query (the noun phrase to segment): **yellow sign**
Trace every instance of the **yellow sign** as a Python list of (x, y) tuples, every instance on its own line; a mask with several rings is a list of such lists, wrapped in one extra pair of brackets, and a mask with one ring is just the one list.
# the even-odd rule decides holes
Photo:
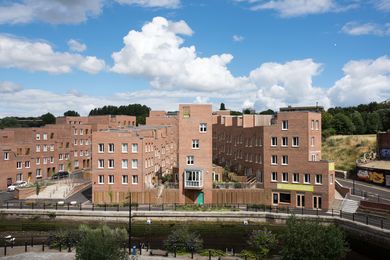
[(329, 162), (328, 169), (330, 171), (334, 171), (335, 170), (335, 166), (334, 162)]
[(285, 190), (289, 190), (302, 191), (313, 192), (314, 190), (314, 186), (312, 185), (293, 184), (288, 184), (278, 183), (277, 185), (277, 189)]

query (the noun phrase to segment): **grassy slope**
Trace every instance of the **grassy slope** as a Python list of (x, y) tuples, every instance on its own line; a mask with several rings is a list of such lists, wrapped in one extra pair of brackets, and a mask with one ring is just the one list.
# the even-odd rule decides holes
[(332, 136), (323, 141), (322, 146), (322, 159), (334, 161), (336, 165), (336, 169), (350, 171), (355, 168), (355, 161), (359, 158), (366, 152), (375, 150), (376, 144), (376, 135), (339, 135), (335, 136)]

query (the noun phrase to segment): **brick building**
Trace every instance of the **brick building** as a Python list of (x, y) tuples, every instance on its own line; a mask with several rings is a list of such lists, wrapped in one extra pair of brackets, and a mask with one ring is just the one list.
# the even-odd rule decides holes
[(334, 197), (334, 164), (321, 160), (321, 113), (308, 108), (297, 109), (287, 108), (274, 115), (246, 115), (240, 116), (214, 115), (213, 136), (213, 159), (217, 164), (227, 166), (233, 170), (249, 178), (255, 177), (258, 183), (258, 187), (264, 190), (264, 203), (268, 205), (328, 209)]
[(102, 128), (116, 127), (126, 125), (135, 125), (135, 117), (129, 116), (95, 116), (91, 117), (58, 117), (56, 124), (48, 125), (37, 128), (11, 128), (0, 130), (0, 152), (2, 156), (0, 159), (0, 188), (5, 190), (8, 186), (16, 181), (23, 181), (34, 182), (38, 179), (45, 179), (60, 171), (71, 171), (91, 167), (91, 142), (92, 132)]

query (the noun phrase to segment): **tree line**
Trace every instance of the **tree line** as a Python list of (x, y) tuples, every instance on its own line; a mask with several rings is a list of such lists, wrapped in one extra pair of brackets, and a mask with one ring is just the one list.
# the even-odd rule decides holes
[(354, 134), (374, 134), (380, 131), (386, 131), (390, 130), (390, 102), (381, 102), (383, 103), (372, 102), (368, 104), (362, 104), (357, 106), (329, 108), (327, 111), (322, 112), (322, 129), (323, 137), (327, 137), (332, 135), (339, 134), (347, 135)]
[(130, 104), (126, 106), (125, 105), (119, 106), (120, 107), (110, 105), (99, 108), (92, 109), (89, 114), (89, 116), (100, 115), (123, 115), (136, 116), (136, 121), (137, 125), (140, 124), (145, 124), (146, 120), (146, 117), (148, 117), (151, 110), (151, 108), (145, 105), (137, 104)]

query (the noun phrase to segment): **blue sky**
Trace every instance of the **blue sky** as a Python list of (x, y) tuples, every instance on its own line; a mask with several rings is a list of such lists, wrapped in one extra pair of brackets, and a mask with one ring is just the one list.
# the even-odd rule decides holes
[(86, 115), (92, 108), (110, 104), (117, 105), (136, 103), (146, 104), (154, 109), (175, 110), (179, 103), (205, 102), (213, 103), (216, 109), (222, 101), (230, 108), (240, 110), (245, 107), (253, 107), (258, 110), (289, 105), (313, 105), (317, 102), (325, 107), (352, 105), (374, 101), (380, 102), (390, 98), (390, 0), (315, 0), (201, 0), (197, 1), (181, 0), (0, 0), (0, 117), (9, 115), (32, 116), (50, 112), (58, 116), (70, 108)]

